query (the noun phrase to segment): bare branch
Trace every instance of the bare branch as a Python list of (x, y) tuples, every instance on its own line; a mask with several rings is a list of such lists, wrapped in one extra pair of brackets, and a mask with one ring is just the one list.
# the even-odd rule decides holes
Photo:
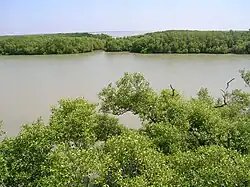
[(213, 108), (220, 108), (225, 106), (227, 104), (224, 104), (216, 106)]
[(223, 100), (225, 105), (227, 105), (226, 97), (227, 96), (223, 95)]
[(151, 117), (149, 118), (153, 123), (157, 123), (157, 120)]
[(223, 104), (216, 106), (214, 107), (217, 108), (223, 107), (227, 105), (228, 105), (227, 98), (227, 89), (229, 88), (230, 84), (234, 79), (235, 81), (235, 78), (232, 78), (231, 80), (226, 83), (226, 87), (225, 90), (221, 89), (219, 90), (221, 90), (223, 94), (222, 93), (223, 100)]
[(230, 84), (234, 79), (235, 81), (235, 78), (232, 78), (231, 80), (227, 82), (227, 86), (225, 90), (227, 90), (229, 88)]
[(173, 88), (171, 84), (170, 83), (170, 87), (172, 91), (172, 98), (175, 94), (175, 89)]
[(225, 93), (225, 91), (221, 89), (220, 89), (223, 93), (224, 95)]
[(131, 110), (127, 109), (119, 109), (119, 111), (112, 110), (114, 111), (110, 112), (115, 115), (121, 116), (122, 115)]

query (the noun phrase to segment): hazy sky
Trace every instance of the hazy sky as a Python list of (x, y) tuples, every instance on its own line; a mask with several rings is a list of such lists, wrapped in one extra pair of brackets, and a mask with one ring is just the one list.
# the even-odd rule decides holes
[(250, 0), (0, 0), (0, 35), (7, 34), (50, 33), (54, 32), (105, 31), (148, 31), (174, 29), (215, 29), (219, 30), (226, 29), (234, 29), (241, 30), (250, 28)]

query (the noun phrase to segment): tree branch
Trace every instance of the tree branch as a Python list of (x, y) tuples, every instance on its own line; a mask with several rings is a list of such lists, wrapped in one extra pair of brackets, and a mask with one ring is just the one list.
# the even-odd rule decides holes
[(235, 81), (235, 78), (233, 78), (227, 82), (226, 85), (226, 86), (225, 90), (221, 89), (220, 90), (222, 91), (223, 103), (223, 104), (216, 106), (214, 107), (217, 108), (223, 107), (227, 105), (228, 105), (227, 98), (227, 89), (229, 88), (230, 84), (234, 79)]
[(152, 117), (149, 117), (149, 118), (153, 123), (157, 123), (157, 120)]
[(227, 86), (225, 90), (227, 90), (229, 88), (230, 84), (234, 79), (235, 81), (235, 78), (232, 78), (231, 80), (227, 82)]
[(175, 89), (173, 88), (171, 84), (170, 83), (170, 87), (172, 91), (172, 97), (174, 97), (175, 93)]

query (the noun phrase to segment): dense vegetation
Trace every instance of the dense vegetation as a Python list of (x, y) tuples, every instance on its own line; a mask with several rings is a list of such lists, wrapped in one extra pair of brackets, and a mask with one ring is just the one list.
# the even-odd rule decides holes
[(32, 55), (55, 54), (66, 54), (81, 53), (90, 52), (96, 50), (103, 50), (105, 45), (106, 39), (110, 38), (110, 36), (101, 34), (102, 35), (97, 35), (85, 33), (70, 33), (66, 34), (44, 35), (17, 36), (9, 37), (11, 36), (5, 37), (0, 38), (0, 54), (5, 55)]
[[(208, 90), (203, 88), (198, 92), (197, 97), (187, 99), (171, 86), (170, 89), (165, 89), (158, 93), (153, 90), (142, 74), (137, 73), (131, 74), (125, 73), (124, 77), (117, 81), (115, 85), (110, 84), (99, 93), (100, 102), (99, 111), (96, 110), (97, 105), (90, 104), (83, 98), (61, 100), (52, 108), (49, 122), (46, 124), (40, 119), (29, 125), (24, 125), (20, 133), (14, 138), (5, 138), (0, 144), (0, 186), (57, 186), (61, 187), (68, 186), (83, 186), (138, 187), (153, 186), (250, 186), (250, 94), (238, 89), (229, 92), (228, 88), (234, 79), (230, 80), (222, 91), (222, 98), (216, 99), (209, 95)], [(116, 117), (126, 112), (131, 112), (141, 119), (142, 127), (137, 130), (127, 128), (120, 124)], [(242, 69), (241, 76), (246, 84), (250, 87), (250, 72)]]
[(46, 54), (68, 54), (89, 52), (95, 50), (104, 50), (108, 52), (116, 52), (125, 51), (137, 53), (201, 53), (224, 54), (228, 53), (243, 54), (250, 54), (250, 31), (180, 31), (176, 30), (174, 31), (166, 31), (149, 33), (142, 35), (126, 37), (114, 38), (105, 34), (75, 33), (64, 33), (44, 35), (17, 36), (9, 37), (4, 36), (0, 38), (0, 54), (5, 55), (23, 55)]
[(90, 37), (104, 40), (111, 39), (112, 37), (106, 34), (99, 34), (83, 33), (60, 33), (56, 34), (50, 34), (53, 36), (59, 36), (57, 35), (61, 36), (76, 37)]
[(228, 53), (245, 54), (250, 54), (250, 31), (191, 31), (164, 31), (160, 32), (148, 33), (144, 35), (130, 37), (118, 38), (109, 39), (106, 44), (106, 51), (126, 51), (138, 53), (207, 53), (224, 54)]

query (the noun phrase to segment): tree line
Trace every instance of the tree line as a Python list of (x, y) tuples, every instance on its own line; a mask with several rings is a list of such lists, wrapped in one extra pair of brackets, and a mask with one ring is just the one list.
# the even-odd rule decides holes
[(104, 50), (108, 52), (117, 52), (126, 51), (136, 53), (176, 53), (180, 54), (191, 53), (199, 53), (222, 54), (232, 53), (237, 54), (250, 54), (250, 31), (199, 31), (171, 30), (169, 31), (147, 33), (143, 35), (114, 38), (108, 35), (104, 34), (76, 33), (63, 33), (42, 35), (16, 36), (11, 37), (4, 36), (0, 37), (0, 54), (5, 55), (25, 55), (48, 54), (66, 54), (90, 52), (96, 50)]
[(45, 35), (15, 36), (11, 37), (11, 36), (0, 37), (0, 54), (5, 55), (35, 55), (58, 54), (69, 54), (80, 53), (91, 52), (95, 50), (103, 50), (105, 45), (106, 38), (109, 37), (105, 35), (100, 35), (86, 34), (84, 33), (80, 35), (76, 33), (68, 34)]
[(178, 53), (182, 54), (189, 53), (201, 53), (224, 54), (230, 53), (241, 54), (250, 54), (250, 31), (186, 31), (182, 30), (180, 31), (168, 31), (149, 33), (143, 35), (130, 37), (116, 38), (108, 39), (105, 46), (106, 51), (127, 51), (137, 53)]
[[(126, 187), (180, 186), (192, 186), (196, 187), (203, 186), (250, 186), (250, 94), (239, 89), (228, 91), (233, 78), (227, 82), (220, 98), (215, 98), (210, 95), (208, 89), (202, 87), (195, 97), (187, 99), (171, 85), (168, 89), (157, 92), (151, 88), (149, 83), (141, 73), (125, 73), (123, 77), (113, 84), (108, 84), (98, 95), (101, 101), (99, 106), (89, 103), (82, 97), (74, 99), (63, 99), (51, 108), (51, 115), (47, 124), (40, 118), (32, 124), (23, 125), (20, 133), (15, 137), (6, 137), (2, 130), (0, 133), (4, 138), (0, 145), (0, 186), (55, 186), (62, 187), (67, 186)], [(139, 117), (142, 123), (142, 127), (138, 129), (131, 129), (124, 126), (118, 121), (118, 116), (130, 111)], [(246, 70), (241, 70), (240, 74), (246, 85), (250, 87), (250, 72)]]

